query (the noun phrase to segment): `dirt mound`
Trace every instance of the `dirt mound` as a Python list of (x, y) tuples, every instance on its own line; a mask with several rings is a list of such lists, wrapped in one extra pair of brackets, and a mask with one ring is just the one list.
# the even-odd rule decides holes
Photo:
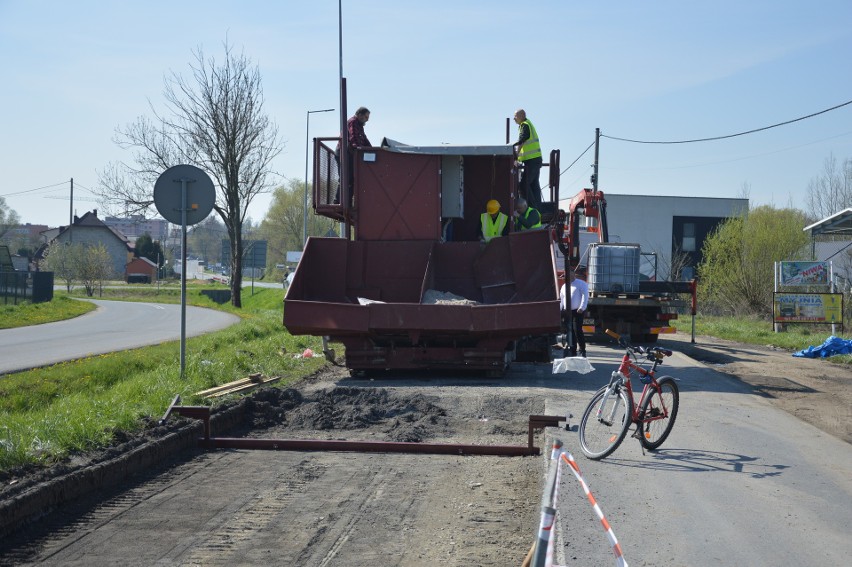
[(299, 391), (292, 389), (267, 388), (256, 391), (251, 397), (247, 398), (244, 421), (252, 428), (262, 429), (285, 423), (285, 414), (289, 411), (303, 403), (303, 396)]
[(445, 425), (446, 412), (422, 395), (401, 396), (384, 389), (337, 387), (317, 392), (313, 397), (306, 399), (285, 416), (289, 428), (321, 431), (362, 429), (387, 422), (388, 426), (384, 431), (389, 436), (390, 440), (416, 442), (433, 435), (436, 429)]

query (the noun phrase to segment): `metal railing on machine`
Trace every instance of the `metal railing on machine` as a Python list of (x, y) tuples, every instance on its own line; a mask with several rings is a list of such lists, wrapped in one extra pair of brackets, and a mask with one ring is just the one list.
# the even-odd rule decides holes
[(344, 212), (344, 207), (341, 203), (341, 188), (339, 156), (337, 146), (340, 138), (316, 138), (314, 148), (313, 179), (313, 205), (316, 213), (337, 220), (343, 220)]

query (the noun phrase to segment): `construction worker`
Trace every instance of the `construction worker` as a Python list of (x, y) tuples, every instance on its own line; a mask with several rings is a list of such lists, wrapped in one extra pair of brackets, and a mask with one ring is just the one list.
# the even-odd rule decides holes
[(348, 119), (347, 124), (347, 135), (350, 151), (360, 147), (371, 147), (371, 144), (366, 136), (364, 126), (370, 117), (370, 111), (365, 107), (359, 107), (353, 116)]
[(514, 115), (514, 122), (519, 125), (518, 138), (516, 145), (518, 153), (518, 163), (523, 166), (520, 184), (521, 195), (534, 207), (539, 207), (542, 201), (541, 190), (539, 179), (540, 171), (542, 164), (542, 155), (540, 141), (536, 130), (523, 109), (518, 109)]
[(576, 278), (574, 270), (570, 269), (566, 274), (567, 282), (560, 287), (560, 305), (563, 315), (563, 320), (568, 321), (571, 327), (570, 356), (574, 357), (578, 355), (578, 345), (579, 347), (579, 356), (586, 358), (586, 344), (583, 329), (583, 321), (587, 307), (588, 309), (589, 293), (587, 282)]
[(493, 238), (507, 235), (509, 228), (508, 216), (500, 211), (501, 206), (497, 200), (491, 199), (486, 203), (486, 213), (481, 214), (481, 221), (479, 226), (478, 235), (481, 242), (487, 243)]
[(514, 215), (516, 230), (522, 231), (527, 230), (537, 229), (542, 227), (540, 211), (528, 205), (527, 201), (523, 198), (519, 198), (516, 202)]
[[(370, 110), (365, 107), (359, 107), (353, 116), (348, 119), (347, 124), (347, 150), (346, 154), (348, 173), (348, 186), (350, 190), (350, 202), (352, 197), (351, 191), (353, 187), (354, 177), (354, 154), (356, 149), (364, 147), (371, 147), (371, 144), (365, 133), (365, 125), (370, 118)], [(339, 186), (333, 202), (336, 204), (340, 203)], [(339, 159), (340, 146), (339, 143), (337, 149), (338, 159), (338, 168), (340, 164)]]

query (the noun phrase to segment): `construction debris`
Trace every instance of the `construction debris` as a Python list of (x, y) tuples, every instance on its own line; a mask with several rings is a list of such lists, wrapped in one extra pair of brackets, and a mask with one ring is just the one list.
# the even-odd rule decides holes
[(211, 398), (220, 397), (228, 394), (250, 390), (258, 386), (280, 380), (280, 377), (265, 377), (260, 373), (254, 373), (242, 379), (224, 384), (205, 390), (196, 393), (196, 395), (206, 398)]

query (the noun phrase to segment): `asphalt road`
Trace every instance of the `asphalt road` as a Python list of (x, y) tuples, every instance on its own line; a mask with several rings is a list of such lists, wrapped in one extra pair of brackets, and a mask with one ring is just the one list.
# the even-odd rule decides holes
[[(97, 310), (70, 320), (34, 326), (0, 330), (0, 374), (24, 370), (88, 356), (123, 350), (180, 339), (181, 328), (180, 305), (96, 300), (90, 300), (98, 306)], [(186, 336), (190, 337), (225, 328), (237, 322), (239, 318), (234, 315), (209, 309), (187, 306), (186, 313)]]
[[(776, 408), (739, 381), (677, 353), (660, 370), (677, 378), (680, 391), (680, 410), (671, 435), (657, 452), (642, 454), (640, 443), (628, 436), (614, 454), (599, 462), (583, 457), (576, 434), (576, 426), (593, 391), (606, 383), (618, 360), (619, 351), (596, 348), (591, 359), (597, 371), (585, 376), (567, 373), (563, 379), (572, 386), (548, 401), (547, 414), (574, 413), (574, 431), (553, 430), (575, 458), (584, 477), (620, 543), (629, 565), (715, 566), (720, 565), (844, 565), (852, 555), (849, 527), (852, 522), (852, 446)], [(559, 490), (558, 549), (567, 565), (613, 565), (615, 559), (600, 523), (574, 475), (566, 467)]]

